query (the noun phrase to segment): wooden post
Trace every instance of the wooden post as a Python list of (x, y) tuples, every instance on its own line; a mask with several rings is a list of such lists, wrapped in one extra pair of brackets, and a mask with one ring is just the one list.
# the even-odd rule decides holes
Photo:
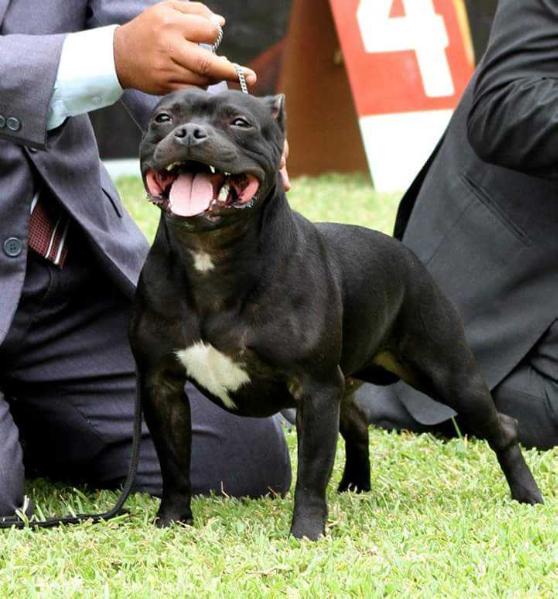
[(358, 120), (328, 0), (293, 0), (289, 32), (287, 39), (279, 90), (286, 94), (287, 124), (290, 147), (289, 170), (291, 175), (316, 175), (328, 171), (369, 173), (358, 124)]

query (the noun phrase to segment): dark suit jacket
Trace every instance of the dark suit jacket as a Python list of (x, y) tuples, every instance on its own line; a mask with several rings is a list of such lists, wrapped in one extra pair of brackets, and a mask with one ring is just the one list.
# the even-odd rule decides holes
[[(558, 0), (500, 0), (488, 49), (451, 122), (442, 142), (402, 201), (394, 233), (417, 253), (446, 293), (458, 307), (463, 317), (467, 336), (490, 387), (494, 388), (514, 369), (558, 316)], [(397, 388), (398, 395), (419, 421), (430, 424), (447, 418), (452, 413), (401, 384)]]
[[(97, 147), (88, 116), (71, 117), (59, 128), (51, 132), (46, 132), (46, 121), (65, 33), (127, 21), (156, 0), (0, 0), (0, 114), (5, 118), (16, 117), (22, 125), (18, 131), (12, 131), (4, 124), (0, 133), (0, 344), (8, 329), (19, 300), (26, 267), (26, 251), (13, 258), (2, 250), (5, 239), (17, 236), (27, 248), (28, 223), (32, 196), (39, 186), (50, 190), (79, 224), (91, 242), (106, 270), (127, 294), (132, 294), (148, 248), (146, 240), (121, 205), (119, 197), (99, 159)], [(134, 92), (125, 92), (123, 100), (141, 125), (145, 120), (157, 99)]]

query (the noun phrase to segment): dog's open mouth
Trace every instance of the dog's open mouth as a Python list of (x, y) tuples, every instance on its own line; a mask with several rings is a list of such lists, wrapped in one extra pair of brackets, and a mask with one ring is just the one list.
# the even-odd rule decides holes
[(251, 207), (255, 202), (260, 183), (256, 177), (250, 174), (234, 174), (218, 171), (214, 166), (192, 161), (181, 163), (174, 163), (169, 165), (162, 171), (148, 170), (145, 177), (145, 182), (151, 201), (166, 211), (181, 217), (194, 217), (222, 209)]

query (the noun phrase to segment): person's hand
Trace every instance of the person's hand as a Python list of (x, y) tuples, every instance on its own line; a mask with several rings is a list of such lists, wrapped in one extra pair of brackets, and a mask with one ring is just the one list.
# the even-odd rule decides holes
[(286, 163), (288, 157), (289, 151), (289, 147), (288, 142), (289, 141), (285, 140), (283, 153), (281, 158), (280, 167), (280, 172), (284, 188), (287, 193), (291, 189), (291, 185), (289, 177), (287, 170)]
[[(147, 93), (162, 95), (190, 85), (203, 87), (223, 80), (239, 81), (233, 64), (223, 57), (217, 56), (207, 49), (199, 47), (199, 43), (213, 44), (217, 39), (220, 27), (226, 23), (224, 19), (199, 2), (184, 2), (180, 0), (167, 0), (147, 9), (128, 23), (117, 28), (114, 37), (114, 55), (117, 75), (122, 88), (134, 88)], [(257, 79), (254, 71), (244, 68), (247, 83), (252, 86)]]

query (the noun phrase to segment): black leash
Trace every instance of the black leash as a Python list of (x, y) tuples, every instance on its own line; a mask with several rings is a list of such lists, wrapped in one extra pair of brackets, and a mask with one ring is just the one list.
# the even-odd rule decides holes
[(133, 432), (132, 453), (126, 479), (120, 495), (114, 506), (109, 510), (103, 513), (93, 514), (78, 514), (74, 516), (69, 516), (55, 517), (42, 520), (25, 519), (18, 516), (13, 516), (0, 518), (0, 529), (17, 528), (15, 529), (32, 528), (51, 528), (63, 525), (78, 524), (87, 521), (94, 523), (102, 521), (107, 521), (116, 517), (125, 512), (123, 508), (131, 492), (136, 473), (139, 460), (141, 435), (142, 415), (141, 404), (138, 392), (135, 402)]

